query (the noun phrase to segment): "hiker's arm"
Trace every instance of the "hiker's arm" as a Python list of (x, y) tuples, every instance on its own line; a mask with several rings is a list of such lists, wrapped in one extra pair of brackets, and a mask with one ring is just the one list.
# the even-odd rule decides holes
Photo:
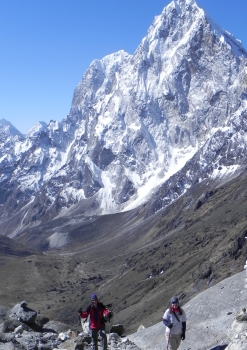
[(162, 319), (162, 320), (165, 326), (169, 328), (172, 328), (172, 324), (171, 324), (170, 320), (169, 320), (165, 318)]
[(87, 318), (90, 312), (88, 311), (80, 311), (79, 309), (79, 316), (82, 318)]
[(109, 319), (111, 319), (113, 315), (113, 314), (109, 309), (105, 308), (103, 311), (104, 316), (109, 317)]
[(170, 314), (169, 310), (166, 310), (166, 311), (163, 316), (162, 320), (165, 326), (169, 328), (172, 328), (172, 326)]
[(182, 334), (181, 339), (184, 340), (185, 340), (186, 325), (186, 322), (182, 322)]
[(105, 308), (103, 311), (104, 316), (108, 316), (109, 314), (109, 310)]

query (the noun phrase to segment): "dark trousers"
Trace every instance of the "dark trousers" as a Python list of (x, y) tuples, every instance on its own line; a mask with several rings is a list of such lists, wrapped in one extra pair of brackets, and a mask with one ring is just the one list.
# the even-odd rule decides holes
[(92, 345), (92, 350), (98, 350), (98, 335), (102, 340), (102, 348), (103, 350), (107, 350), (107, 338), (105, 329), (96, 330), (92, 329), (94, 330), (91, 330), (92, 338), (92, 342), (91, 347)]

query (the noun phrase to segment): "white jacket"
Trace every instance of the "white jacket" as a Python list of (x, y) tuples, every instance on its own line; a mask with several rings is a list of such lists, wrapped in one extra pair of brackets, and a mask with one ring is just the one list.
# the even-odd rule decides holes
[[(182, 322), (186, 322), (187, 320), (187, 318), (183, 309), (181, 308), (179, 309), (182, 311), (182, 315), (179, 314), (181, 313), (176, 313), (176, 316), (168, 308), (165, 312), (163, 318), (163, 322), (166, 326), (166, 332), (168, 333), (170, 332), (171, 334), (178, 335), (183, 333), (182, 328)], [(172, 325), (172, 328), (169, 327)]]

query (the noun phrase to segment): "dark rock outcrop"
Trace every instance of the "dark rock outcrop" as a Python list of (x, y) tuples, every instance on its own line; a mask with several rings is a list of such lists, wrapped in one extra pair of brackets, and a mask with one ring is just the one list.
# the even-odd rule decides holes
[(37, 316), (37, 312), (27, 307), (27, 303), (26, 301), (22, 301), (20, 304), (16, 304), (11, 311), (11, 317), (19, 320), (27, 324), (34, 324)]

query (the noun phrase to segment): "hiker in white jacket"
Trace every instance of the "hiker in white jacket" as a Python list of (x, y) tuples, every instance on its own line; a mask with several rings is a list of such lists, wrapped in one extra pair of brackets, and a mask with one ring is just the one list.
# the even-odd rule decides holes
[(185, 339), (186, 323), (186, 319), (187, 321), (186, 315), (183, 309), (179, 306), (179, 302), (178, 298), (175, 296), (171, 298), (170, 306), (165, 312), (163, 318), (163, 323), (164, 323), (166, 327), (167, 347), (168, 350), (176, 350), (179, 348), (181, 341)]

